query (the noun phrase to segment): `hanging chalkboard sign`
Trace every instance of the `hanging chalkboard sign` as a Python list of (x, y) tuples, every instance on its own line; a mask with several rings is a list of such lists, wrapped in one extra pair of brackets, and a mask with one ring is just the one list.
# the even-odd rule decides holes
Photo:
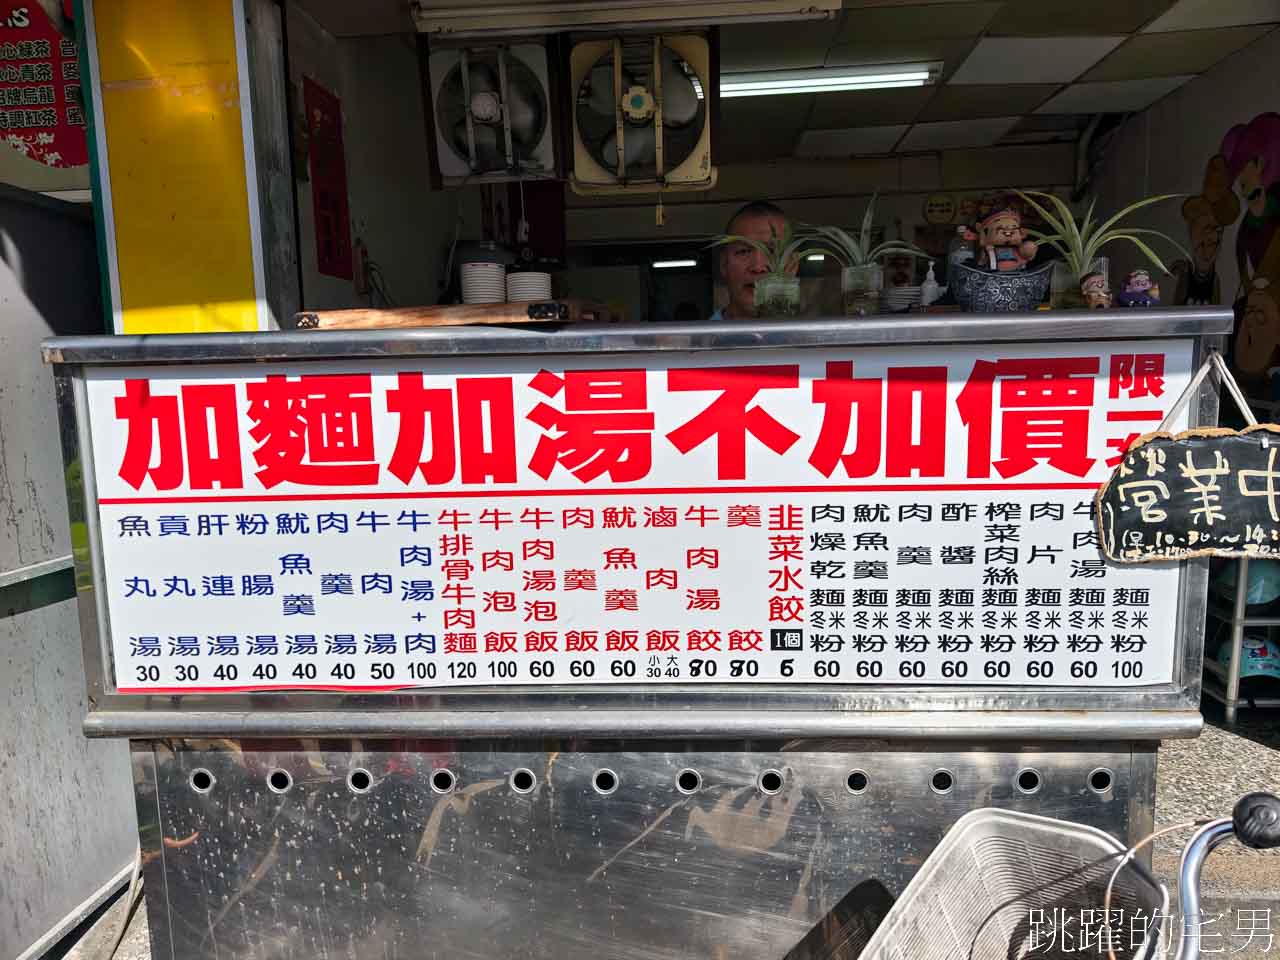
[(1235, 557), (1280, 557), (1280, 425), (1258, 424), (1239, 431), (1216, 428), (1193, 430), (1173, 436), (1157, 432), (1136, 441), (1096, 498), (1096, 516), (1101, 547), (1108, 558), (1121, 563), (1140, 563), (1208, 556)]

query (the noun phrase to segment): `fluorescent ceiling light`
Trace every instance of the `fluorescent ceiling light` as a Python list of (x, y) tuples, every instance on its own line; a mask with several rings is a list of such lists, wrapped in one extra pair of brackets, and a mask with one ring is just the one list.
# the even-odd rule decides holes
[(679, 260), (654, 261), (651, 266), (655, 269), (689, 268), (697, 266), (698, 261), (695, 259), (683, 259)]
[(879, 89), (922, 86), (936, 82), (942, 68), (941, 62), (914, 64), (897, 64), (842, 68), (828, 68), (729, 74), (720, 77), (720, 98)]
[(806, 260), (812, 262), (822, 262), (826, 260), (826, 255), (821, 253), (815, 253), (806, 257)]

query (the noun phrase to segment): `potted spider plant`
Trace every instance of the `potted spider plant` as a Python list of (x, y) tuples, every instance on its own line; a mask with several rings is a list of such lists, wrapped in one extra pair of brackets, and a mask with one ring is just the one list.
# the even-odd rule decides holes
[(1083, 219), (1078, 221), (1065, 201), (1055, 195), (1038, 191), (1015, 192), (1038, 213), (1050, 227), (1051, 233), (1029, 232), (1040, 243), (1050, 246), (1063, 257), (1055, 266), (1051, 284), (1050, 304), (1053, 309), (1085, 306), (1081, 281), (1094, 272), (1108, 276), (1109, 260), (1100, 253), (1103, 247), (1116, 241), (1126, 241), (1132, 244), (1160, 271), (1169, 274), (1169, 269), (1145, 238), (1156, 238), (1167, 243), (1189, 260), (1190, 256), (1179, 243), (1161, 231), (1121, 225), (1122, 221), (1140, 209), (1180, 196), (1176, 194), (1152, 196), (1129, 205), (1106, 221), (1094, 218), (1096, 199), (1091, 202)]
[(710, 245), (745, 244), (756, 250), (764, 257), (768, 272), (754, 283), (754, 302), (757, 317), (789, 317), (798, 315), (801, 311), (800, 283), (794, 271), (801, 259), (813, 253), (825, 252), (819, 248), (809, 246), (814, 238), (807, 232), (797, 233), (789, 223), (781, 235), (771, 225), (769, 241), (765, 241), (740, 235), (724, 234), (717, 237)]
[(827, 249), (842, 264), (841, 281), (844, 315), (859, 316), (877, 312), (880, 293), (883, 286), (883, 267), (879, 259), (889, 255), (904, 255), (927, 260), (928, 254), (911, 244), (900, 241), (886, 241), (872, 247), (874, 209), (878, 195), (873, 195), (868, 203), (860, 229), (856, 235), (837, 226), (820, 226), (813, 228), (817, 236)]

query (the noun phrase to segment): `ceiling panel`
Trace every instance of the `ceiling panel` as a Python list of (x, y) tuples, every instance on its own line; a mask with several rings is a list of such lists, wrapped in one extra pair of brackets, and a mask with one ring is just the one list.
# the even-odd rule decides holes
[(957, 121), (917, 124), (910, 129), (898, 146), (898, 152), (973, 148), (989, 146), (996, 143), (1015, 126), (1020, 118), (1016, 116), (966, 121)]
[(921, 121), (931, 121), (1008, 116), (1014, 113), (1030, 113), (1059, 89), (1059, 84), (1021, 84), (1017, 85), (949, 85), (938, 88), (935, 95), (917, 117)]
[(802, 21), (798, 22), (774, 22), (744, 25), (728, 25), (721, 28), (720, 40), (721, 69), (725, 72), (822, 67), (837, 28), (836, 24), (823, 21)]
[(945, 81), (967, 56), (976, 41), (975, 37), (955, 38), (924, 38), (880, 42), (868, 41), (864, 43), (843, 44), (832, 48), (828, 53), (826, 66), (868, 65), (882, 63), (914, 63), (939, 61), (944, 65), (939, 78)]
[(911, 122), (932, 96), (934, 87), (824, 93), (816, 98), (808, 125), (812, 129), (835, 129)]
[(871, 155), (891, 152), (904, 133), (909, 129), (909, 124), (827, 130), (808, 130), (803, 133), (796, 148), (795, 155), (804, 158), (846, 158), (859, 155)]
[(1170, 10), (1146, 29), (1151, 32), (1214, 28), (1252, 24), (1280, 22), (1280, 0), (1179, 0)]
[(969, 2), (939, 5), (916, 3), (908, 5), (846, 11), (842, 26), (834, 38), (834, 45), (892, 43), (914, 38), (963, 37), (977, 37), (1004, 5), (1000, 2)]
[(1174, 0), (1037, 0), (1037, 2), (1010, 2), (990, 24), (987, 31), (989, 35), (1030, 36), (1106, 34), (1130, 33), (1138, 30), (1168, 9)]
[(403, 32), (411, 33), (415, 31), (415, 26), (407, 3), (402, 0), (363, 0), (359, 3), (352, 3), (348, 0), (296, 0), (298, 6), (312, 16), (326, 31), (335, 36), (376, 35)]
[(1117, 113), (1132, 112), (1144, 109), (1194, 77), (1189, 75), (1139, 80), (1118, 81), (1072, 84), (1036, 111), (1041, 114), (1060, 113), (1068, 114), (1110, 112)]
[(1203, 72), (1273, 29), (1268, 24), (1205, 30), (1142, 34), (1132, 37), (1082, 77), (1082, 82), (1136, 79), (1180, 75)]
[(1022, 117), (1019, 122), (1010, 132), (1012, 134), (1065, 131), (1080, 131), (1087, 127), (1091, 119), (1089, 115), (1083, 114), (1076, 115), (1064, 114), (1027, 115)]
[(1123, 36), (1071, 37), (1034, 38), (984, 37), (951, 79), (951, 83), (963, 84), (1062, 83), (1074, 80), (1100, 60), (1124, 40)]
[(815, 98), (813, 94), (799, 95), (784, 95), (727, 99), (721, 102), (721, 119), (719, 129), (719, 154), (715, 163), (749, 160), (770, 160), (792, 156)]

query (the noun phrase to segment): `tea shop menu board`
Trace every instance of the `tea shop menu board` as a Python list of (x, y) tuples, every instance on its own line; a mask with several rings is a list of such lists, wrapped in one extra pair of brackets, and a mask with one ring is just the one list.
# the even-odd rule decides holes
[(0, 1), (0, 139), (30, 159), (50, 167), (77, 167), (88, 163), (86, 125), (77, 47), (68, 3), (60, 5), (56, 22), (35, 2), (17, 3)]
[(114, 680), (122, 694), (298, 689), (351, 691), (476, 685), (741, 683), (1128, 686), (1170, 682), (1178, 611), (1178, 568), (1114, 566), (1102, 557), (1091, 502), (1131, 442), (1159, 424), (1192, 375), (1190, 342), (1174, 341), (402, 360), (87, 369), (86, 373)]

